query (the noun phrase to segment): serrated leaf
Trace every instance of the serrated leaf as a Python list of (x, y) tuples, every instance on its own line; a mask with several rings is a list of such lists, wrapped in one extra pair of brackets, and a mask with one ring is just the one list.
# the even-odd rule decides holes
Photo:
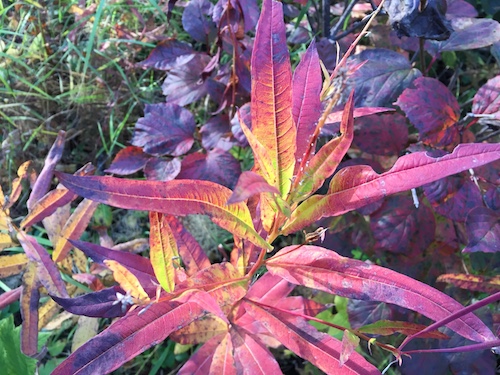
[(191, 302), (179, 305), (173, 302), (168, 301), (154, 304), (139, 316), (140, 309), (135, 310), (113, 324), (107, 329), (86, 343), (71, 355), (52, 372), (53, 375), (73, 374), (78, 375), (88, 375), (109, 373), (149, 348), (161, 342), (173, 332), (187, 325), (195, 319), (207, 314), (203, 307), (195, 303)]
[(355, 166), (342, 169), (333, 177), (327, 196), (315, 195), (307, 199), (292, 214), (291, 220), (285, 224), (282, 230), (285, 234), (299, 230), (325, 216), (336, 216), (372, 203), (388, 195), (418, 187), (444, 177), (500, 159), (500, 144), (461, 144), (454, 149), (453, 153), (437, 158), (432, 158), (424, 152), (418, 152), (401, 157), (389, 171), (378, 175), (370, 166)]
[[(427, 326), (419, 324), (401, 321), (380, 320), (381, 321), (363, 326), (356, 330), (362, 333), (379, 335), (386, 336), (391, 335), (395, 333), (401, 333), (408, 336), (415, 334), (421, 331), (427, 327)], [(449, 339), (449, 336), (437, 330), (435, 330), (419, 336), (419, 338)]]
[(149, 213), (150, 225), (150, 235), (149, 239), (150, 243), (150, 259), (156, 276), (163, 289), (168, 292), (172, 292), (175, 287), (175, 281), (174, 258), (178, 258), (179, 256), (176, 242), (168, 223), (162, 214), (153, 211)]
[(33, 374), (36, 370), (36, 360), (28, 357), (21, 353), (19, 329), (20, 327), (15, 328), (13, 316), (12, 314), (0, 321), (0, 342), (2, 342), (2, 349), (0, 352), (0, 367), (5, 374)]
[(252, 82), (251, 104), (252, 122), (252, 132), (267, 151), (277, 178), (277, 183), (281, 194), (284, 198), (289, 192), (295, 164), (295, 153), (296, 129), (293, 122), (292, 113), (292, 90), (291, 85), (292, 77), (289, 54), (287, 49), (285, 29), (283, 18), (282, 4), (273, 0), (264, 0), (256, 35), (252, 56), (251, 68)]
[(71, 190), (80, 195), (93, 200), (113, 206), (129, 209), (155, 211), (166, 214), (182, 216), (190, 214), (208, 214), (212, 221), (237, 236), (248, 240), (260, 247), (271, 249), (271, 245), (267, 244), (255, 231), (250, 214), (246, 205), (240, 203), (227, 206), (226, 203), (232, 193), (229, 189), (208, 181), (176, 180), (166, 182), (126, 180), (109, 177), (81, 177), (58, 174), (60, 181)]
[(427, 77), (420, 77), (415, 79), (410, 87), (405, 89), (394, 104), (399, 106), (405, 113), (412, 123), (419, 131), (420, 139), (426, 144), (438, 147), (458, 144), (460, 138), (459, 129), (456, 124), (460, 117), (460, 110), (459, 103), (446, 86), (436, 79)]
[(321, 333), (301, 319), (286, 316), (285, 314), (274, 310), (272, 311), (266, 309), (258, 306), (250, 301), (243, 303), (245, 309), (255, 320), (259, 321), (286, 347), (301, 357), (309, 361), (320, 369), (329, 373), (333, 373), (352, 374), (381, 374), (378, 370), (368, 362), (358, 353), (353, 353), (341, 369), (339, 361), (341, 350), (341, 342), (328, 335)]
[[(306, 245), (301, 247), (290, 246), (281, 250), (272, 258), (265, 263), (270, 272), (298, 285), (302, 285), (345, 297), (354, 299), (379, 301), (393, 304), (416, 311), (436, 321), (445, 318), (451, 314), (461, 310), (463, 306), (448, 296), (429, 286), (409, 277), (388, 269), (352, 259), (342, 257), (333, 251), (316, 246)], [(494, 339), (494, 335), (484, 323), (474, 315), (469, 313), (461, 318), (449, 323), (448, 327), (464, 337), (477, 342), (484, 342)]]

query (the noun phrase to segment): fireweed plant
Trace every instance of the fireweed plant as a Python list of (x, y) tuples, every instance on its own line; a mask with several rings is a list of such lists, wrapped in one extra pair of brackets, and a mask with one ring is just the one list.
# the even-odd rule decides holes
[[(65, 142), (61, 131), (38, 176), (24, 163), (8, 200), (2, 193), (2, 228), (15, 233), (25, 253), (11, 260), (11, 273), (25, 268), (22, 287), (2, 295), (2, 306), (20, 297), (23, 320), (21, 343), (23, 353), (36, 357), (38, 328), (48, 313), (61, 307), (77, 315), (115, 319), (102, 332), (79, 347), (54, 370), (53, 374), (85, 374), (108, 373), (168, 338), (183, 344), (200, 345), (178, 373), (242, 373), (257, 374), (282, 373), (270, 348), (285, 347), (328, 374), (380, 374), (372, 359), (355, 351), (361, 345), (389, 352), (400, 365), (422, 350), (404, 350), (417, 339), (467, 339), (467, 345), (426, 350), (430, 352), (464, 353), (498, 347), (500, 340), (473, 311), (500, 300), (500, 292), (465, 307), (444, 293), (409, 276), (366, 261), (345, 257), (333, 250), (315, 244), (326, 237), (331, 216), (352, 218), (355, 225), (360, 217), (339, 215), (357, 211), (375, 218), (372, 230), (378, 234), (377, 246), (414, 255), (422, 248), (412, 240), (418, 231), (398, 241), (382, 226), (411, 216), (417, 225), (447, 210), (444, 197), (470, 196), (453, 214), (460, 217), (467, 208), (468, 251), (498, 252), (498, 207), (492, 204), (499, 185), (488, 178), (487, 164), (500, 159), (500, 145), (482, 142), (458, 144), (462, 138), (475, 141), (467, 127), (457, 130), (460, 112), (456, 101), (439, 81), (424, 77), (391, 51), (376, 53), (369, 50), (348, 59), (347, 52), (330, 76), (322, 66), (313, 41), (292, 75), (281, 2), (264, 0), (251, 56), (251, 103), (234, 114), (234, 127), (251, 148), (255, 162), (252, 170), (236, 174), (235, 181), (214, 182), (206, 171), (224, 163), (216, 161), (225, 150), (214, 147), (207, 154), (192, 155), (190, 165), (167, 180), (131, 180), (107, 176), (93, 176), (94, 168), (88, 164), (72, 175), (54, 171)], [(148, 106), (145, 117), (139, 121), (133, 143), (110, 165), (110, 174), (135, 160), (135, 172), (154, 162), (181, 163), (177, 158), (186, 154), (194, 143), (195, 121), (180, 102)], [(150, 258), (79, 240), (99, 203), (130, 210), (149, 210), (150, 232)], [(388, 155), (395, 149), (403, 153), (402, 114), (379, 114), (370, 134), (367, 119), (375, 120), (374, 113), (393, 111), (387, 104), (387, 95), (373, 105), (364, 105), (373, 82), (366, 75), (388, 56), (406, 72), (396, 103), (419, 131), (424, 142), (408, 148), (389, 168), (343, 161), (355, 148), (378, 155)], [(315, 317), (331, 307), (302, 296), (290, 295), (297, 285), (358, 301), (386, 304), (413, 311), (435, 322), (428, 325), (408, 321), (381, 319), (352, 329)], [(177, 217), (201, 213), (234, 236), (234, 245), (228, 260), (214, 264)], [(474, 122), (482, 115), (498, 113), (498, 79), (491, 80), (478, 92), (473, 104)], [(17, 227), (9, 218), (9, 209), (19, 196), (23, 179), (33, 186), (27, 205), (30, 212)], [(84, 280), (86, 257), (113, 274), (116, 285), (105, 288), (95, 275)], [(54, 249), (51, 256), (26, 230), (42, 220)], [(394, 131), (392, 145), (385, 134), (378, 145), (368, 144), (366, 136), (381, 129)], [(244, 14), (231, 1), (218, 14), (219, 21), (227, 17), (226, 27), (233, 27), (229, 15)], [(72, 274), (94, 291), (80, 296), (66, 278)], [(378, 337), (398, 333), (407, 336), (398, 347), (383, 343)], [(303, 230), (303, 242), (279, 248), (280, 240)], [(427, 201), (406, 195), (389, 196), (423, 186)], [(341, 341), (316, 328), (321, 325), (343, 332)], [(184, 62), (211, 64), (211, 60), (196, 54)], [(339, 134), (317, 146), (324, 130)], [(78, 196), (85, 197), (71, 213), (69, 204)], [(48, 193), (54, 172), (60, 184)], [(52, 298), (39, 307), (41, 293), (46, 293)], [(359, 128), (354, 127), (354, 117), (366, 116)], [(207, 34), (197, 34), (201, 40), (212, 37), (208, 28)], [(462, 172), (476, 170), (472, 180)], [(419, 109), (424, 105), (430, 108), (427, 114)]]

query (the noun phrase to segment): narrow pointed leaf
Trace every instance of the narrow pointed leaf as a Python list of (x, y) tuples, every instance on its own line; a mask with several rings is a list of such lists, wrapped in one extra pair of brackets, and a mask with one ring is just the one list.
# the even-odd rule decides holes
[(44, 163), (44, 166), (33, 187), (29, 198), (27, 202), (27, 207), (31, 210), (35, 204), (37, 202), (48, 192), (56, 165), (58, 163), (62, 156), (65, 138), (65, 132), (61, 130), (58, 135), (47, 156)]
[(296, 143), (297, 147), (295, 155), (297, 160), (302, 159), (309, 143), (309, 139), (315, 128), (317, 122), (321, 113), (321, 105), (320, 96), (322, 85), (322, 76), (318, 54), (314, 38), (294, 72), (293, 79), (293, 101), (292, 114), (297, 128)]
[(9, 255), (5, 255), (0, 257), (0, 279), (4, 278), (21, 273), (25, 268), (28, 263), (28, 259), (25, 254), (19, 253), (20, 254)]
[(52, 259), (56, 262), (62, 261), (71, 249), (73, 245), (67, 240), (72, 239), (79, 239), (85, 230), (92, 217), (92, 216), (98, 205), (98, 202), (87, 199), (84, 199), (77, 207), (64, 226), (64, 227), (57, 242), (52, 255)]
[[(305, 245), (301, 247), (291, 246), (283, 249), (265, 264), (270, 272), (298, 285), (302, 285), (352, 299), (369, 300), (379, 301), (393, 304), (416, 311), (425, 316), (436, 321), (444, 318), (464, 308), (462, 305), (443, 293), (429, 286), (409, 277), (388, 269), (343, 257), (332, 251), (316, 246)], [(494, 335), (482, 321), (474, 315), (469, 313), (461, 318), (449, 323), (448, 327), (464, 337), (474, 341), (482, 342), (494, 339)]]
[(345, 106), (343, 116), (340, 127), (341, 136), (333, 139), (323, 146), (313, 158), (309, 162), (303, 173), (303, 179), (299, 185), (296, 195), (298, 199), (303, 199), (318, 189), (323, 184), (325, 180), (333, 174), (351, 145), (353, 138), (353, 104), (354, 92), (352, 92)]
[(226, 203), (232, 193), (229, 189), (208, 181), (182, 180), (175, 180), (166, 182), (156, 181), (148, 181), (126, 180), (109, 177), (80, 177), (62, 174), (57, 174), (60, 181), (69, 189), (80, 195), (92, 200), (118, 207), (128, 209), (154, 211), (166, 214), (182, 216), (190, 214), (208, 214), (212, 221), (237, 236), (248, 240), (260, 247), (271, 249), (271, 245), (267, 244), (254, 230), (250, 214), (246, 205), (242, 203), (227, 206)]
[(278, 186), (282, 196), (288, 195), (295, 164), (295, 151), (296, 129), (293, 122), (292, 113), (292, 91), (291, 87), (292, 75), (286, 40), (285, 26), (283, 20), (282, 4), (272, 0), (264, 0), (260, 20), (257, 29), (251, 63), (252, 87), (251, 96), (252, 132), (268, 152), (278, 181)]
[(280, 312), (276, 311), (269, 311), (250, 302), (245, 301), (244, 306), (248, 313), (253, 316), (255, 320), (259, 321), (286, 347), (299, 356), (309, 361), (322, 370), (328, 373), (341, 373), (346, 375), (355, 374), (359, 375), (364, 374), (381, 374), (378, 370), (368, 362), (358, 353), (353, 353), (347, 362), (341, 367), (339, 361), (340, 355), (342, 348), (341, 342), (326, 334), (321, 333), (301, 319), (291, 318)]
[(22, 221), (20, 226), (23, 228), (30, 226), (40, 221), (53, 213), (60, 207), (65, 205), (69, 203), (77, 197), (77, 195), (64, 188), (61, 189), (56, 189), (51, 191), (42, 198), (35, 204), (33, 205), (32, 209), (28, 215)]
[(279, 191), (275, 187), (268, 184), (264, 178), (260, 175), (256, 173), (249, 171), (244, 171), (240, 176), (232, 194), (227, 203), (230, 204), (236, 203), (244, 201), (254, 195), (264, 192), (269, 192), (279, 194)]
[[(426, 328), (427, 326), (419, 324), (401, 321), (382, 320), (375, 323), (369, 324), (359, 328), (356, 330), (362, 333), (373, 334), (378, 335), (387, 336), (391, 335), (395, 333), (401, 333), (407, 336), (413, 335), (418, 333)], [(437, 330), (435, 330), (419, 336), (419, 338), (449, 339), (449, 336)]]
[(195, 239), (174, 216), (168, 215), (164, 215), (171, 229), (177, 244), (179, 254), (182, 259), (182, 261), (188, 275), (192, 275), (197, 272), (210, 266), (211, 264), (209, 259), (199, 244)]
[(88, 374), (88, 375), (109, 373), (149, 348), (160, 343), (174, 331), (185, 326), (194, 320), (206, 314), (202, 306), (191, 302), (179, 306), (175, 303), (170, 302), (156, 303), (139, 315), (140, 309), (137, 309), (114, 323), (107, 329), (89, 341), (72, 354), (52, 372), (52, 375), (63, 375), (68, 374), (81, 375)]
[(153, 211), (149, 213), (150, 223), (150, 259), (156, 276), (163, 289), (168, 292), (173, 292), (175, 285), (175, 281), (174, 258), (179, 256), (176, 243), (168, 223), (162, 214)]
[(213, 358), (216, 349), (222, 340), (225, 335), (219, 335), (214, 337), (209, 340), (194, 353), (179, 371), (177, 374), (180, 375), (204, 375), (210, 373), (210, 368)]
[(210, 374), (233, 375), (237, 375), (233, 351), (233, 345), (229, 331), (222, 340), (215, 350), (210, 368)]
[(377, 174), (370, 166), (354, 166), (341, 169), (332, 179), (328, 194), (324, 196), (315, 195), (307, 199), (293, 212), (290, 222), (286, 223), (283, 229), (285, 234), (299, 230), (323, 217), (340, 215), (374, 202), (384, 197), (395, 193), (412, 189), (442, 178), (471, 168), (475, 168), (496, 160), (500, 159), (500, 144), (463, 144), (456, 147), (452, 153), (438, 158), (432, 158), (424, 152), (418, 152), (401, 157), (390, 170), (382, 174)]
[(109, 269), (113, 272), (113, 276), (115, 280), (120, 286), (120, 287), (134, 298), (141, 301), (148, 301), (149, 297), (142, 286), (139, 281), (127, 268), (123, 266), (119, 263), (113, 260), (105, 260), (104, 262)]
[(500, 291), (500, 276), (493, 276), (491, 277), (479, 275), (465, 274), (443, 274), (438, 277), (436, 281), (441, 282), (448, 283), (460, 288), (475, 291), (481, 291), (490, 294)]
[(20, 308), (23, 321), (21, 331), (21, 349), (24, 354), (28, 356), (35, 356), (38, 352), (37, 344), (38, 340), (38, 311), (40, 295), (39, 288), (40, 285), (37, 279), (37, 264), (34, 262), (29, 262), (27, 269), (23, 276), (22, 285), (22, 289), (20, 301)]
[(22, 286), (19, 287), (11, 290), (0, 294), (0, 310), (2, 310), (9, 305), (14, 302), (19, 301), (21, 294), (22, 290)]

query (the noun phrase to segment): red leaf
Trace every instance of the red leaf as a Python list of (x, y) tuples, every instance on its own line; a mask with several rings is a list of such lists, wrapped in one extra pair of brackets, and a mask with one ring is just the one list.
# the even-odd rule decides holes
[(399, 97), (396, 103), (405, 113), (415, 127), (419, 130), (420, 138), (424, 143), (439, 147), (458, 144), (459, 140), (459, 130), (456, 124), (460, 116), (460, 108), (456, 99), (444, 84), (433, 78), (423, 77), (419, 77), (413, 82), (411, 87), (406, 89)]
[(264, 0), (255, 39), (251, 62), (252, 78), (251, 108), (252, 118), (252, 132), (269, 153), (271, 163), (276, 173), (279, 190), (283, 198), (289, 191), (295, 163), (295, 153), (296, 129), (293, 123), (292, 112), (292, 93), (291, 84), (292, 76), (283, 17), (282, 3), (272, 0)]
[(81, 177), (58, 174), (60, 181), (69, 189), (80, 195), (99, 202), (122, 208), (139, 210), (156, 211), (166, 214), (182, 216), (190, 214), (206, 214), (210, 216), (212, 221), (241, 238), (247, 239), (258, 246), (269, 249), (273, 248), (263, 240), (255, 231), (247, 206), (241, 203), (227, 206), (226, 203), (232, 193), (229, 189), (208, 181), (184, 180), (175, 180), (166, 182), (156, 181), (148, 181), (126, 180), (109, 177)]
[(134, 173), (144, 168), (146, 164), (151, 157), (151, 155), (144, 153), (141, 147), (133, 146), (129, 146), (124, 148), (118, 152), (109, 168), (104, 171), (110, 173), (121, 175), (126, 175)]
[(500, 158), (500, 144), (463, 144), (456, 147), (452, 153), (439, 158), (433, 158), (422, 152), (406, 155), (398, 159), (390, 171), (378, 175), (370, 166), (355, 166), (342, 169), (334, 176), (330, 184), (329, 193), (325, 196), (315, 195), (307, 199), (292, 214), (290, 222), (286, 223), (281, 231), (286, 234), (299, 230), (325, 216), (336, 216), (372, 203), (385, 196), (415, 188), (447, 176), (472, 168), (478, 167)]
[(194, 141), (193, 134), (195, 130), (196, 126), (193, 115), (187, 110), (175, 104), (165, 103), (157, 103), (159, 104), (146, 105), (145, 116), (139, 119), (136, 124), (132, 141), (132, 144), (143, 148), (146, 153), (153, 154), (179, 156), (187, 153), (192, 146)]
[[(416, 311), (429, 318), (437, 321), (463, 309), (462, 305), (443, 293), (414, 279), (385, 268), (373, 265), (360, 261), (342, 257), (333, 251), (316, 246), (305, 245), (301, 247), (292, 246), (282, 249), (272, 258), (266, 262), (267, 267), (270, 272), (298, 285), (302, 285), (352, 299), (369, 300), (374, 300), (393, 304)], [(450, 323), (448, 327), (464, 337), (474, 341), (483, 342), (494, 339), (494, 336), (481, 320), (472, 314), (468, 314)]]
[(54, 375), (73, 374), (77, 375), (90, 374), (88, 375), (109, 373), (151, 347), (160, 343), (173, 332), (187, 325), (193, 321), (207, 314), (203, 307), (196, 303), (190, 302), (177, 306), (177, 303), (168, 301), (161, 303), (154, 303), (139, 316), (140, 308), (130, 312), (123, 318), (117, 321), (104, 331), (87, 342), (74, 352), (51, 373)]
[(231, 375), (236, 375), (236, 369), (235, 362), (233, 354), (233, 345), (229, 331), (222, 340), (215, 350), (210, 368), (210, 374)]
[(319, 60), (319, 58), (314, 39), (304, 54), (295, 70), (293, 77), (293, 102), (292, 113), (297, 129), (296, 143), (297, 147), (295, 154), (296, 160), (300, 160), (304, 155), (308, 146), (310, 137), (313, 133), (317, 122), (321, 113), (321, 107), (320, 94), (322, 87), (322, 75)]
[(238, 177), (241, 172), (240, 164), (229, 152), (216, 148), (205, 153), (195, 153), (187, 155), (183, 160), (181, 170), (176, 179), (187, 179), (211, 181), (231, 189), (236, 185)]
[(198, 349), (190, 358), (179, 371), (177, 374), (180, 375), (205, 375), (210, 373), (210, 368), (216, 348), (218, 347), (224, 336), (225, 335), (219, 335), (211, 338)]
[(352, 355), (342, 368), (339, 363), (341, 348), (341, 342), (326, 334), (321, 333), (301, 319), (295, 318), (291, 318), (280, 312), (276, 311), (270, 311), (258, 306), (250, 301), (245, 301), (243, 304), (246, 310), (255, 320), (259, 321), (286, 347), (299, 356), (309, 361), (320, 369), (328, 373), (357, 374), (381, 374), (378, 370), (368, 362), (358, 353), (353, 353)]
[(273, 355), (261, 342), (235, 325), (231, 327), (230, 333), (234, 348), (234, 356), (236, 360), (236, 368), (238, 374), (258, 375), (259, 374), (265, 375), (270, 374), (280, 374), (281, 372), (278, 362), (275, 359)]
[(250, 171), (246, 171), (241, 174), (235, 187), (233, 193), (227, 202), (227, 204), (231, 204), (244, 201), (254, 195), (264, 192), (269, 192), (279, 194), (278, 189), (273, 186), (269, 185), (264, 178), (260, 175), (256, 173)]
[(174, 216), (168, 215), (164, 215), (171, 229), (176, 241), (180, 257), (181, 257), (185, 268), (188, 275), (192, 275), (197, 272), (210, 266), (210, 261), (204, 251), (195, 239)]
[(463, 249), (463, 252), (487, 252), (491, 253), (496, 252), (500, 252), (500, 215), (499, 213), (484, 207), (476, 207), (469, 212), (467, 216), (466, 223), (467, 236), (469, 240), (467, 247)]

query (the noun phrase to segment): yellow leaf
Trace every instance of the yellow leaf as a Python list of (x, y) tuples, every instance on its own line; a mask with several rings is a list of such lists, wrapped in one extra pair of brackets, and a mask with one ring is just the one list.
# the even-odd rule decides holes
[(21, 273), (25, 268), (28, 262), (27, 256), (23, 253), (12, 255), (5, 255), (0, 257), (0, 278), (4, 278)]
[(175, 238), (169, 225), (163, 214), (156, 212), (150, 212), (149, 216), (150, 220), (150, 257), (154, 272), (160, 284), (166, 292), (173, 292), (175, 285), (175, 270), (173, 260), (179, 257), (178, 250)]
[(113, 260), (104, 260), (104, 262), (108, 268), (112, 271), (115, 281), (131, 296), (135, 299), (139, 301), (144, 303), (149, 302), (149, 297), (145, 291), (137, 278), (126, 268), (119, 263)]

